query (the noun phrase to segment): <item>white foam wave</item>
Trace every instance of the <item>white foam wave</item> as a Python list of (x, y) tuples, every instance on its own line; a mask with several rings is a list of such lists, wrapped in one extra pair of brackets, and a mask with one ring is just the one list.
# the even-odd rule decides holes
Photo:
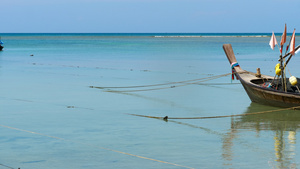
[(229, 37), (235, 37), (250, 38), (248, 37), (252, 38), (251, 37), (255, 38), (260, 37), (270, 37), (267, 35), (227, 35), (221, 36), (223, 35), (217, 35), (205, 36), (205, 35), (203, 36), (199, 35), (201, 36), (197, 35), (193, 36), (193, 35), (186, 36), (182, 35), (184, 36), (180, 35), (176, 36), (175, 34), (175, 36), (171, 35), (170, 36), (166, 35), (168, 36), (153, 36), (156, 38), (214, 38)]

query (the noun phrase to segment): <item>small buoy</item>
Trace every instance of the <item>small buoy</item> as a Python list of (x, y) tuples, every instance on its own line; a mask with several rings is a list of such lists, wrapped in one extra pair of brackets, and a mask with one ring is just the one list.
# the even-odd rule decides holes
[(277, 67), (278, 63), (275, 68), (275, 71), (276, 75), (280, 76), (281, 74), (281, 69), (279, 67), (278, 65)]
[(277, 65), (276, 63), (275, 70), (276, 75), (280, 76), (281, 74), (280, 64), (278, 63)]
[(276, 75), (280, 76), (281, 74), (281, 69), (279, 68), (278, 67), (275, 71)]
[(293, 87), (294, 86), (297, 84), (297, 80), (295, 76), (291, 76), (289, 79), (289, 81)]
[(168, 116), (166, 116), (162, 119), (165, 121), (168, 121)]

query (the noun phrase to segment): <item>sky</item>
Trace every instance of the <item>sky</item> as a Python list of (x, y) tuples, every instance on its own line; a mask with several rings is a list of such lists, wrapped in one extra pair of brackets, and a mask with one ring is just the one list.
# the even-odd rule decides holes
[(287, 30), (290, 34), (295, 28), (300, 30), (300, 23), (298, 17), (300, 14), (300, 0), (198, 0), (0, 0), (0, 14), (1, 18), (0, 27), (0, 33), (271, 33), (272, 31), (279, 33), (283, 32), (285, 22), (287, 25)]

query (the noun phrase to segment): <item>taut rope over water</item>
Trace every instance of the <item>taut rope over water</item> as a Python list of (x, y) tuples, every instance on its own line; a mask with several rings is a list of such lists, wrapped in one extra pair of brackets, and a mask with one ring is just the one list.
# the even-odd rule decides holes
[[(109, 92), (134, 92), (145, 91), (158, 90), (172, 88), (186, 86), (186, 85), (199, 84), (199, 83), (215, 79), (231, 75), (231, 73), (227, 73), (227, 74), (218, 75), (214, 76), (196, 79), (189, 80), (183, 81), (173, 82), (158, 84), (143, 85), (137, 86), (116, 86), (106, 87), (88, 86), (91, 88), (103, 89), (104, 91)], [(112, 89), (133, 89), (131, 90), (110, 90)], [(140, 88), (147, 88), (149, 89), (138, 89)], [(172, 85), (170, 86), (165, 86), (167, 85)], [(176, 85), (176, 84), (180, 84), (181, 85)], [(150, 87), (155, 87), (153, 88), (149, 88)]]
[(0, 166), (1, 166), (8, 168), (13, 169), (15, 168), (2, 164), (0, 164)]
[[(113, 152), (130, 156), (138, 158), (152, 161), (162, 163), (179, 167), (191, 169), (195, 169), (192, 167), (186, 166), (170, 162), (160, 160), (147, 157), (142, 156), (129, 153), (116, 150), (99, 146), (82, 142), (77, 141), (73, 140), (70, 140), (58, 137), (45, 134), (32, 131), (22, 129), (8, 126), (0, 124), (0, 127), (4, 127), (5, 128), (14, 130), (28, 133), (42, 136), (46, 137), (63, 141), (75, 143), (83, 145), (88, 146), (95, 148), (109, 151)], [(0, 165), (4, 166), (8, 168), (15, 169), (8, 166), (1, 164)]]
[(135, 114), (128, 114), (130, 115), (142, 117), (151, 118), (159, 119), (167, 121), (169, 119), (206, 119), (219, 118), (232, 117), (241, 116), (254, 115), (267, 113), (283, 111), (288, 110), (295, 110), (300, 108), (300, 106), (294, 106), (296, 107), (292, 107), (279, 109), (264, 111), (251, 113), (239, 114), (231, 115), (215, 116), (199, 117), (169, 117), (167, 116), (163, 117), (151, 116)]

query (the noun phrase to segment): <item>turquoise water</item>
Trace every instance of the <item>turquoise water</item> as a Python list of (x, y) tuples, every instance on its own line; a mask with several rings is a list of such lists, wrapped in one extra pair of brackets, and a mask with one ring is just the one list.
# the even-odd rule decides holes
[[(197, 120), (162, 120), (129, 115), (133, 114), (164, 117), (195, 117), (240, 114), (278, 109), (252, 103), (238, 81), (231, 81), (230, 75), (198, 84), (190, 84), (182, 86), (179, 84), (165, 85), (163, 90), (158, 87), (137, 88), (112, 88), (99, 89), (99, 87), (108, 87), (149, 85), (198, 79), (230, 73), (230, 66), (222, 48), (223, 43), (231, 43), (233, 47), (240, 65), (244, 70), (255, 71), (258, 66), (264, 74), (273, 75), (279, 49), (272, 51), (268, 44), (270, 39), (269, 34), (1, 34), (5, 48), (0, 54), (0, 134), (1, 151), (0, 160), (0, 168), (19, 168), (23, 169), (58, 168), (88, 169), (109, 168), (277, 168), (299, 168), (299, 148), (297, 144), (300, 121), (299, 111), (286, 111), (241, 117)], [(300, 76), (299, 59), (296, 55), (288, 67), (294, 76)], [(107, 92), (112, 90), (117, 90), (120, 92)]]

